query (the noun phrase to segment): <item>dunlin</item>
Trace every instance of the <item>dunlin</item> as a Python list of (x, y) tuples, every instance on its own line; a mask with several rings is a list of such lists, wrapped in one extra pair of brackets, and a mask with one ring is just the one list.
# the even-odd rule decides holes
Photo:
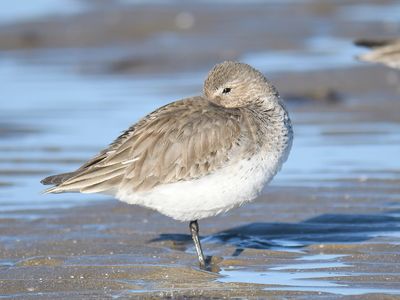
[(355, 41), (356, 45), (365, 47), (372, 48), (372, 51), (362, 55), (358, 56), (358, 59), (369, 62), (374, 62), (381, 63), (393, 68), (400, 69), (400, 40), (359, 40)]
[(177, 220), (190, 222), (190, 230), (198, 256), (200, 267), (205, 268), (205, 261), (199, 238), (199, 229), (197, 220), (222, 213), (256, 198), (264, 187), (280, 169), (283, 163), (287, 159), (292, 143), (292, 130), (289, 116), (274, 86), (258, 71), (244, 63), (227, 61), (215, 66), (209, 73), (204, 85), (203, 95), (184, 99), (166, 105), (151, 113), (132, 126), (120, 136), (106, 149), (75, 171), (48, 177), (42, 180), (42, 184), (54, 184), (45, 193), (79, 192), (84, 193), (103, 193), (112, 195), (123, 202), (145, 206)]

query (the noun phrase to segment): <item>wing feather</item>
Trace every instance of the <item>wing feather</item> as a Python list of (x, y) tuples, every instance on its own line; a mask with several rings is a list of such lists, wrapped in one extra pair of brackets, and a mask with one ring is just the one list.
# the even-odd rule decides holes
[(61, 177), (56, 181), (57, 176), (49, 177), (56, 185), (47, 192), (60, 192), (75, 191), (87, 193), (98, 192), (108, 192), (121, 186), (130, 187), (133, 192), (148, 190), (158, 185), (199, 178), (215, 171), (223, 166), (227, 161), (231, 159), (230, 154), (233, 148), (238, 145), (243, 133), (243, 115), (239, 109), (228, 109), (216, 106), (201, 97), (194, 97), (172, 103), (155, 111), (131, 127), (116, 140), (111, 145), (70, 175)]

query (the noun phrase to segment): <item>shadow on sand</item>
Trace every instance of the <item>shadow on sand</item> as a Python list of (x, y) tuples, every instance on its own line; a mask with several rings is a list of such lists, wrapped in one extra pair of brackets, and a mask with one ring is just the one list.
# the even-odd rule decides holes
[[(220, 243), (233, 245), (237, 248), (232, 256), (238, 256), (245, 248), (262, 249), (268, 249), (293, 250), (314, 244), (339, 243), (351, 243), (365, 241), (374, 237), (397, 234), (400, 236), (400, 210), (392, 211), (381, 214), (326, 214), (311, 218), (301, 222), (295, 223), (251, 223), (247, 225), (236, 227), (202, 238), (202, 244), (213, 243)], [(166, 241), (171, 241), (174, 246), (174, 249), (185, 250), (191, 241), (190, 235), (182, 234), (162, 234), (157, 238), (149, 242)]]

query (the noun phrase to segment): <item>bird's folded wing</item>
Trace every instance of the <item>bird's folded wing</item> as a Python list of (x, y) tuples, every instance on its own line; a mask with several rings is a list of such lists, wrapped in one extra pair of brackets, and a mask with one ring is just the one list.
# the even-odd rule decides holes
[(157, 110), (140, 121), (125, 132), (106, 149), (73, 173), (67, 174), (62, 174), (59, 181), (55, 175), (48, 178), (48, 182), (57, 183), (56, 187), (50, 188), (47, 192), (56, 192), (75, 191), (91, 193), (96, 192), (109, 192), (121, 185), (128, 186), (135, 192), (148, 190), (158, 185), (199, 178), (211, 173), (220, 168), (231, 159), (230, 155), (233, 149), (239, 145), (241, 134), (241, 113), (237, 110), (218, 107), (199, 97), (195, 97), (170, 104)]

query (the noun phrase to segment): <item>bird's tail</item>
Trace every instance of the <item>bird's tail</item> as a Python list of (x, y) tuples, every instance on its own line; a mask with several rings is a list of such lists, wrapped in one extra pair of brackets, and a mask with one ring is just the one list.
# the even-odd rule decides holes
[(76, 175), (77, 172), (67, 172), (69, 173), (65, 173), (49, 176), (45, 178), (40, 181), (43, 185), (54, 185), (54, 186), (43, 191), (44, 194), (55, 193), (59, 193), (63, 192), (59, 187), (59, 185)]

